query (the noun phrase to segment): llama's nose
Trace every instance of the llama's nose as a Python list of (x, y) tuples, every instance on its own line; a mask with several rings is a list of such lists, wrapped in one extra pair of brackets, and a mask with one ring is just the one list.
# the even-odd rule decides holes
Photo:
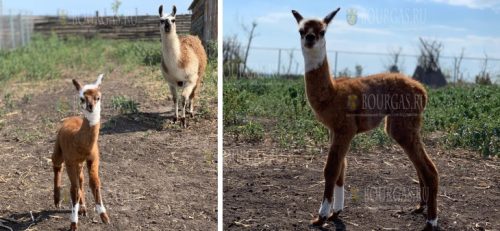
[(87, 111), (88, 111), (92, 113), (93, 111), (93, 105), (89, 104), (87, 104), (87, 109), (86, 107)]
[(305, 37), (306, 41), (309, 42), (313, 42), (315, 39), (315, 35), (313, 34), (307, 34)]

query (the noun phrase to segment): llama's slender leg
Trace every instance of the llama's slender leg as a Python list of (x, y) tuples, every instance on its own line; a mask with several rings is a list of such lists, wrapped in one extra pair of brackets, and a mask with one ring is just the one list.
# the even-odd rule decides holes
[(87, 216), (86, 210), (84, 186), (84, 175), (83, 171), (80, 171), (79, 178), (79, 201), (80, 207), (78, 213), (78, 214), (83, 216)]
[(439, 181), (438, 172), (434, 164), (427, 154), (424, 147), (420, 134), (421, 120), (421, 116), (416, 117), (396, 117), (388, 118), (388, 126), (389, 134), (401, 145), (405, 152), (409, 157), (416, 169), (418, 175), (420, 176), (423, 187), (421, 187), (421, 197), (425, 197), (422, 200), (426, 204), (428, 209), (427, 214), (427, 222), (424, 230), (433, 230), (437, 229), (437, 197)]
[(52, 160), (54, 175), (54, 185), (53, 196), (55, 207), (59, 208), (60, 207), (61, 191), (61, 180), (63, 165), (63, 158), (61, 149), (57, 140), (55, 146), (54, 151), (52, 156)]
[(175, 113), (174, 121), (175, 123), (178, 119), (178, 95), (177, 88), (174, 86), (170, 84), (169, 85), (170, 90), (172, 97), (172, 98), (174, 105), (174, 113)]
[(341, 172), (334, 186), (334, 196), (333, 205), (332, 207), (333, 211), (332, 215), (327, 219), (330, 221), (337, 219), (341, 211), (343, 210), (344, 206), (344, 189), (345, 173), (347, 165), (347, 160), (348, 159), (344, 158), (341, 168)]
[(186, 82), (181, 95), (182, 97), (182, 104), (183, 102), (182, 108), (182, 112), (180, 120), (181, 120), (181, 125), (185, 128), (187, 127), (186, 118), (186, 107), (190, 96), (193, 91), (194, 87), (195, 89), (196, 83), (194, 82)]
[(71, 217), (71, 223), (70, 230), (75, 230), (77, 229), (78, 219), (78, 213), (80, 205), (79, 202), (80, 201), (79, 196), (80, 196), (79, 179), (80, 172), (82, 171), (82, 165), (78, 164), (74, 164), (70, 165), (67, 162), (67, 171), (69, 179), (70, 179), (71, 187), (70, 191), (72, 204)]
[(87, 165), (89, 173), (89, 184), (95, 200), (97, 213), (99, 214), (103, 223), (109, 223), (109, 218), (103, 203), (102, 201), (101, 192), (101, 188), (100, 179), (98, 174), (99, 166), (99, 159), (98, 155), (92, 160), (87, 160)]
[(194, 110), (195, 98), (197, 94), (198, 89), (198, 85), (195, 85), (195, 86), (191, 93), (189, 97), (189, 108), (188, 113), (192, 116), (190, 117), (194, 117), (195, 113)]
[(419, 186), (421, 190), (420, 191), (420, 202), (417, 208), (412, 211), (414, 213), (423, 213), (427, 205), (426, 202), (427, 196), (424, 189), (425, 189), (424, 181), (423, 180), (421, 176), (420, 177), (420, 172), (417, 172), (419, 180)]
[(318, 217), (314, 220), (312, 222), (313, 225), (320, 226), (325, 222), (330, 215), (330, 211), (332, 207), (334, 186), (341, 173), (342, 168), (345, 156), (349, 148), (351, 141), (355, 134), (344, 134), (338, 133), (333, 138), (333, 143), (332, 143), (324, 170), (325, 185), (323, 199), (319, 211)]

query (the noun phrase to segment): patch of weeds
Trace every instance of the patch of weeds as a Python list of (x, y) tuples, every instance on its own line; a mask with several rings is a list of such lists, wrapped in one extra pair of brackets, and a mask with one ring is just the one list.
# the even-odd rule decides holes
[(22, 100), (23, 104), (27, 104), (31, 102), (33, 97), (33, 94), (25, 94), (22, 98)]
[(64, 115), (68, 112), (70, 111), (71, 107), (70, 103), (64, 99), (62, 98), (61, 98), (57, 100), (56, 105), (56, 111), (60, 114)]
[(234, 134), (236, 140), (241, 141), (252, 143), (254, 143), (261, 142), (264, 138), (264, 128), (260, 123), (249, 121), (249, 122), (243, 125), (231, 127), (232, 128), (228, 131)]
[(4, 95), (4, 104), (6, 109), (13, 109), (15, 107), (14, 98), (13, 100), (13, 95), (10, 93), (8, 93)]
[(205, 162), (208, 164), (213, 164), (214, 162), (214, 153), (208, 150), (204, 150), (203, 153), (205, 158)]
[(128, 98), (124, 96), (113, 96), (111, 100), (111, 104), (113, 109), (118, 111), (122, 114), (136, 113), (139, 112), (138, 107), (139, 104), (133, 100)]
[(203, 98), (200, 100), (200, 104), (197, 109), (195, 106), (195, 111), (197, 115), (198, 116), (205, 119), (210, 119), (211, 115), (211, 112), (210, 105), (205, 98)]
[(41, 132), (35, 129), (34, 130), (22, 129), (16, 129), (14, 132), (14, 134), (16, 138), (19, 142), (25, 142), (30, 143), (43, 137)]
[(115, 128), (117, 123), (117, 119), (113, 117), (111, 118), (104, 123), (102, 125), (102, 129), (105, 130), (111, 129)]

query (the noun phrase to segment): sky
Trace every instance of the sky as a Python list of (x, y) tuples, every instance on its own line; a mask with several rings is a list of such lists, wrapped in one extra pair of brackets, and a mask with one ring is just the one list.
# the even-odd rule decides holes
[[(251, 47), (300, 49), (300, 40), (297, 24), (291, 13), (292, 8), (298, 11), (306, 18), (322, 18), (338, 7), (342, 8), (329, 26), (326, 37), (328, 51), (389, 53), (401, 48), (403, 54), (415, 55), (419, 53), (418, 45), (419, 37), (441, 41), (444, 47), (441, 56), (458, 57), (463, 47), (465, 57), (484, 57), (486, 52), (489, 58), (500, 58), (500, 0), (348, 0), (317, 0), (313, 1), (299, 0), (224, 0), (223, 38), (236, 36), (245, 46), (247, 42), (247, 34), (241, 25), (249, 25), (253, 22), (257, 22), (256, 35)], [(389, 56), (355, 54), (339, 52), (337, 58), (337, 71), (348, 67), (352, 72), (357, 64), (363, 66), (363, 74), (372, 74), (384, 71), (386, 66), (391, 62)], [(278, 68), (278, 50), (269, 50), (251, 49), (248, 62), (251, 69), (261, 72), (275, 72)], [(480, 70), (484, 61), (464, 59), (462, 63), (462, 69), (466, 78), (472, 79)], [(400, 67), (404, 73), (412, 75), (416, 64), (416, 57), (406, 56), (401, 59)], [(291, 72), (303, 72), (303, 60), (301, 51), (293, 52)], [(290, 51), (281, 51), (281, 73), (289, 70)], [(487, 67), (493, 73), (500, 74), (500, 61), (489, 60)], [(441, 66), (444, 71), (451, 70), (453, 65), (453, 59), (441, 58)], [(347, 16), (357, 14), (357, 22), (352, 25), (348, 23)], [(330, 67), (334, 68), (334, 52), (328, 52)]]
[[(67, 13), (65, 14), (78, 16), (83, 15), (94, 15), (95, 11), (99, 11), (103, 16), (106, 12), (106, 15), (114, 15), (111, 7), (114, 0), (33, 0), (0, 0), (0, 3), (3, 2), (3, 13), (6, 14), (11, 10), (15, 13), (22, 12), (29, 12), (34, 15), (57, 15), (58, 10), (63, 10)], [(119, 9), (119, 15), (135, 15), (137, 9), (138, 14), (143, 15), (154, 15), (158, 14), (158, 9), (159, 5), (164, 4), (164, 9), (168, 9), (169, 13), (173, 2), (177, 8), (177, 14), (189, 13), (188, 8), (192, 1), (190, 0), (177, 0), (173, 1), (157, 0), (121, 0), (121, 5)]]

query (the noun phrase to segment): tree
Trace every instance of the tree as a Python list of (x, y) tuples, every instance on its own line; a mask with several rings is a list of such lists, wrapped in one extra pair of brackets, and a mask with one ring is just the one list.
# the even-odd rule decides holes
[(347, 68), (345, 68), (338, 73), (339, 77), (351, 77), (351, 70), (350, 72), (349, 68), (345, 67)]
[(461, 63), (463, 59), (464, 52), (464, 48), (462, 48), (460, 55), (461, 56), (455, 57), (454, 58), (454, 68), (453, 72), (454, 80), (455, 84), (458, 80), (463, 78), (463, 74), (460, 69), (461, 67)]
[(487, 71), (488, 67), (488, 56), (485, 52), (485, 58), (482, 64), (482, 67), (480, 72), (477, 76), (476, 74), (475, 80), (476, 84), (487, 85), (491, 85), (492, 83), (490, 76), (490, 73)]
[(419, 38), (420, 42), (420, 55), (418, 59), (418, 64), (413, 74), (413, 78), (429, 86), (434, 87), (439, 87), (446, 86), (447, 82), (440, 68), (439, 61), (440, 53), (443, 48), (442, 42), (426, 40)]
[(235, 75), (239, 78), (241, 74), (242, 58), (242, 51), (240, 42), (238, 40), (236, 35), (227, 37), (223, 40), (223, 67), (224, 75), (229, 77)]
[(118, 14), (119, 9), (122, 3), (122, 1), (120, 0), (114, 0), (114, 2), (113, 2), (111, 7), (113, 12), (116, 17)]
[(355, 75), (356, 77), (360, 77), (362, 76), (363, 68), (361, 65), (357, 64), (355, 67)]
[(389, 72), (394, 73), (398, 73), (400, 72), (399, 63), (398, 65), (400, 54), (401, 56), (402, 48), (400, 47), (396, 50), (389, 51), (390, 57), (390, 63), (387, 68)]
[(246, 50), (243, 62), (243, 73), (245, 73), (247, 68), (247, 61), (250, 48), (252, 41), (256, 35), (254, 33), (257, 26), (257, 22), (255, 21), (251, 23), (251, 28), (250, 28), (243, 24), (242, 25), (243, 30), (245, 30), (247, 34), (248, 38), (248, 42), (246, 48)]

